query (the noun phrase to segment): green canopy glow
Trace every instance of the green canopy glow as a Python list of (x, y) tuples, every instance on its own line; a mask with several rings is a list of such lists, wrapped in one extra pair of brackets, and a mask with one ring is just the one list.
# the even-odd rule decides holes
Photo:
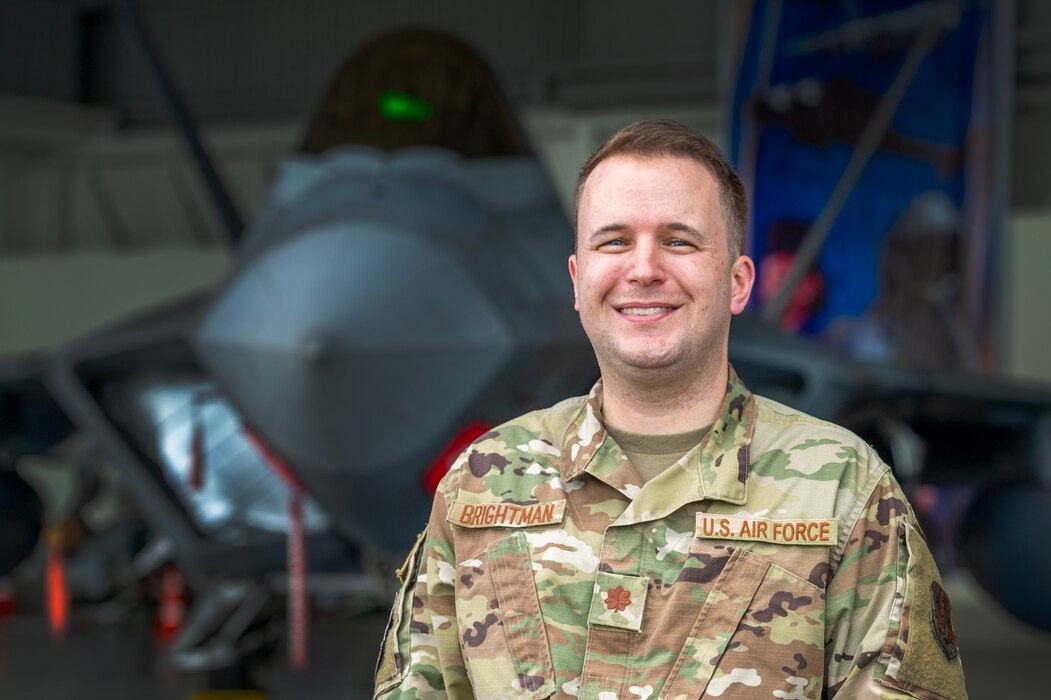
[(411, 122), (425, 121), (433, 115), (433, 106), (426, 101), (406, 93), (390, 90), (382, 90), (379, 95), (379, 106), (382, 117), (388, 121)]

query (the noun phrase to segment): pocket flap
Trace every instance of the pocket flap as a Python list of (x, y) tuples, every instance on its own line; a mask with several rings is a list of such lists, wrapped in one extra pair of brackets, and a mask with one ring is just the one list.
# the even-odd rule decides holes
[(661, 699), (682, 696), (697, 697), (703, 693), (732, 637), (765, 576), (770, 564), (764, 559), (739, 548), (734, 550), (699, 612), (695, 623), (671, 671), (660, 696)]
[(556, 690), (554, 671), (546, 630), (540, 609), (529, 546), (524, 533), (516, 532), (510, 536), (496, 542), (487, 550), (486, 555), (498, 600), (500, 615), (517, 676), (518, 690), (523, 691), (518, 697), (525, 699), (549, 698)]

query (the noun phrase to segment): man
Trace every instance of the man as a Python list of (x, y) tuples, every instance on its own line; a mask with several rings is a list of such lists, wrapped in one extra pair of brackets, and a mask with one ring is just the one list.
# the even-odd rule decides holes
[(731, 316), (744, 310), (752, 288), (755, 265), (742, 253), (746, 200), (741, 182), (713, 144), (677, 123), (647, 120), (623, 128), (591, 157), (578, 179), (576, 252), (568, 260), (580, 318), (598, 359), (602, 377), (590, 394), (515, 419), (482, 436), (457, 460), (439, 488), (428, 529), (400, 573), (406, 585), (395, 605), (377, 671), (377, 697), (392, 698), (754, 698), (965, 698), (963, 677), (944, 591), (916, 520), (891, 472), (862, 440), (839, 428), (750, 393), (728, 365), (727, 338)]

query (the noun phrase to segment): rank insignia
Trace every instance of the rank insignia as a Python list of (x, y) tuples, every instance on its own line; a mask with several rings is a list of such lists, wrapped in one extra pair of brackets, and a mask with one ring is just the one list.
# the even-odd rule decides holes
[(646, 594), (649, 586), (649, 580), (642, 576), (616, 574), (598, 571), (588, 619), (589, 625), (596, 625), (619, 628), (634, 631), (640, 631), (644, 612)]
[(610, 610), (615, 610), (619, 612), (624, 610), (631, 604), (631, 597), (630, 592), (626, 590), (620, 585), (607, 591), (605, 601), (606, 608)]

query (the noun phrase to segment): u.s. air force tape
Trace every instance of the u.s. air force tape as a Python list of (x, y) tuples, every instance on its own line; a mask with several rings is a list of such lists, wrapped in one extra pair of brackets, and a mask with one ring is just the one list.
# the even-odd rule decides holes
[(522, 505), (511, 503), (469, 503), (454, 501), (447, 515), (448, 522), (465, 528), (506, 527), (530, 527), (560, 523), (564, 520), (566, 499), (554, 501)]
[(778, 544), (832, 546), (837, 542), (837, 524), (835, 520), (821, 519), (772, 519), (752, 517), (737, 517), (696, 513), (695, 537), (699, 538), (754, 541)]

